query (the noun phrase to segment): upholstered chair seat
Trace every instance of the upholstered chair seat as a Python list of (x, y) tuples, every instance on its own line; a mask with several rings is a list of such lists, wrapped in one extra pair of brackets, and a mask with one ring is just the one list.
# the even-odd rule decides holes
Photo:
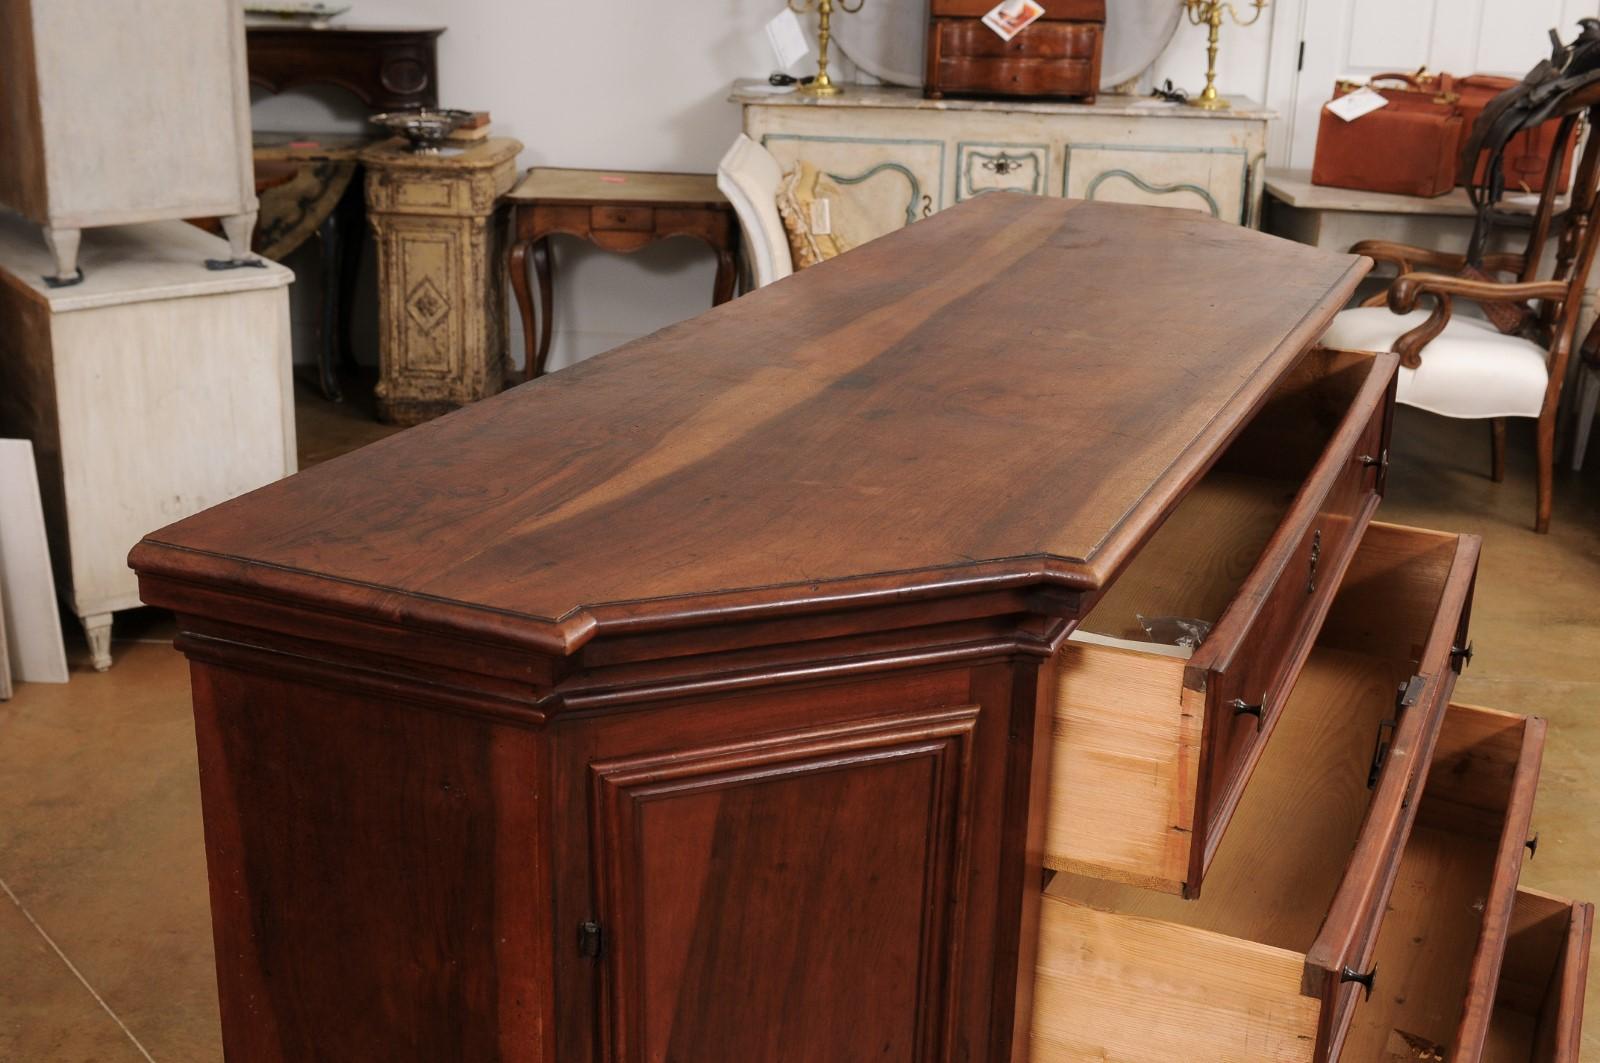
[[(1396, 399), (1401, 403), (1453, 418), (1539, 417), (1549, 384), (1546, 349), (1529, 339), (1501, 333), (1485, 319), (1454, 313), (1442, 332), (1423, 348), (1418, 368), (1399, 368)], [(1429, 311), (1421, 309), (1397, 315), (1385, 307), (1360, 307), (1341, 312), (1323, 337), (1324, 345), (1353, 350), (1390, 351), (1401, 335), (1421, 326), (1429, 318)]]

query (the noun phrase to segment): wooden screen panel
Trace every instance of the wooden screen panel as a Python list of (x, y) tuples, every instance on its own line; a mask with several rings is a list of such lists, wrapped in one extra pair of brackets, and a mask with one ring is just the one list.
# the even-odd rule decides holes
[(945, 1060), (958, 970), (973, 736), (979, 709), (973, 706), (797, 731), (749, 744), (657, 753), (590, 766), (603, 978), (602, 1058), (615, 1063), (701, 1059), (779, 1059), (803, 1063)]

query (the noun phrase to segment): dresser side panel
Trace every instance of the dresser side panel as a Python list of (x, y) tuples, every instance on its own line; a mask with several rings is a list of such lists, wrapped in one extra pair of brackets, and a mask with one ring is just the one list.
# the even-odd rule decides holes
[(271, 665), (241, 652), (238, 662), (196, 661), (191, 672), (225, 1048), (229, 1059), (395, 1059), (552, 1060), (549, 1032), (548, 852), (545, 837), (543, 738), (536, 732), (345, 689), (304, 676), (291, 680), (270, 675)]

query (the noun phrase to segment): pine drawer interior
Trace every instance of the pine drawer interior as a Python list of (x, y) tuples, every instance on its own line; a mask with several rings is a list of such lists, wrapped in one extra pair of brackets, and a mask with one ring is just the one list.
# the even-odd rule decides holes
[[(1107, 877), (1173, 893), (1197, 890), (1237, 794), (1306, 652), (1379, 496), (1381, 469), (1373, 466), (1383, 448), (1393, 358), (1315, 348), (1310, 351), (1216, 464), (1188, 494), (1057, 653), (1054, 671), (1053, 787), (1045, 863), (1056, 870)], [(1256, 714), (1239, 720), (1235, 700)]]
[[(1380, 880), (1393, 865), (1404, 835), (1403, 804), (1420, 781), (1415, 764), (1433, 738), (1453, 678), (1447, 649), (1462, 610), (1459, 537), (1376, 524), (1350, 566), (1350, 583), (1333, 609), (1282, 710), (1276, 734), (1261, 756), (1198, 899), (1190, 900), (1110, 880), (1059, 873), (1045, 889), (1034, 1006), (1034, 1060), (1315, 1059), (1338, 1035), (1338, 1023), (1350, 1014), (1354, 987), (1313, 975), (1308, 956), (1329, 951), (1328, 941), (1363, 941), (1382, 916)], [(1394, 730), (1398, 691), (1408, 686), (1429, 657), (1433, 673)], [(1394, 601), (1378, 609), (1368, 596), (1385, 586)], [(1390, 568), (1406, 557), (1401, 579)]]

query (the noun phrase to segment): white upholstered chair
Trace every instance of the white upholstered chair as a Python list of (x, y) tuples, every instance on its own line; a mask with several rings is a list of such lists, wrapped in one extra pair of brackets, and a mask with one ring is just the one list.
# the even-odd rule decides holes
[(744, 251), (754, 287), (760, 287), (787, 276), (793, 271), (788, 241), (777, 206), (777, 196), (783, 176), (781, 165), (764, 147), (741, 133), (718, 164), (717, 187), (730, 201), (741, 224)]
[[(1349, 349), (1392, 351), (1401, 356), (1396, 401), (1454, 418), (1490, 420), (1494, 481), (1504, 478), (1505, 417), (1525, 417), (1537, 419), (1537, 532), (1547, 532), (1551, 513), (1556, 415), (1600, 224), (1596, 192), (1600, 138), (1590, 137), (1572, 187), (1570, 205), (1557, 214), (1556, 165), (1564, 153), (1556, 150), (1542, 198), (1531, 216), (1494, 215), (1494, 220), (1528, 230), (1525, 251), (1482, 255), (1483, 278), (1462, 277), (1466, 256), (1380, 241), (1359, 242), (1350, 251), (1396, 266), (1398, 274), (1386, 292), (1338, 315), (1322, 339), (1326, 346)], [(1504, 334), (1487, 321), (1451, 312), (1456, 298), (1484, 305), (1528, 304), (1534, 312), (1517, 334)], [(1553, 233), (1561, 236), (1552, 278), (1535, 280), (1547, 238)], [(1568, 111), (1563, 136), (1576, 135), (1576, 112), (1596, 105), (1593, 93)], [(1417, 308), (1424, 296), (1432, 300), (1431, 309)]]

